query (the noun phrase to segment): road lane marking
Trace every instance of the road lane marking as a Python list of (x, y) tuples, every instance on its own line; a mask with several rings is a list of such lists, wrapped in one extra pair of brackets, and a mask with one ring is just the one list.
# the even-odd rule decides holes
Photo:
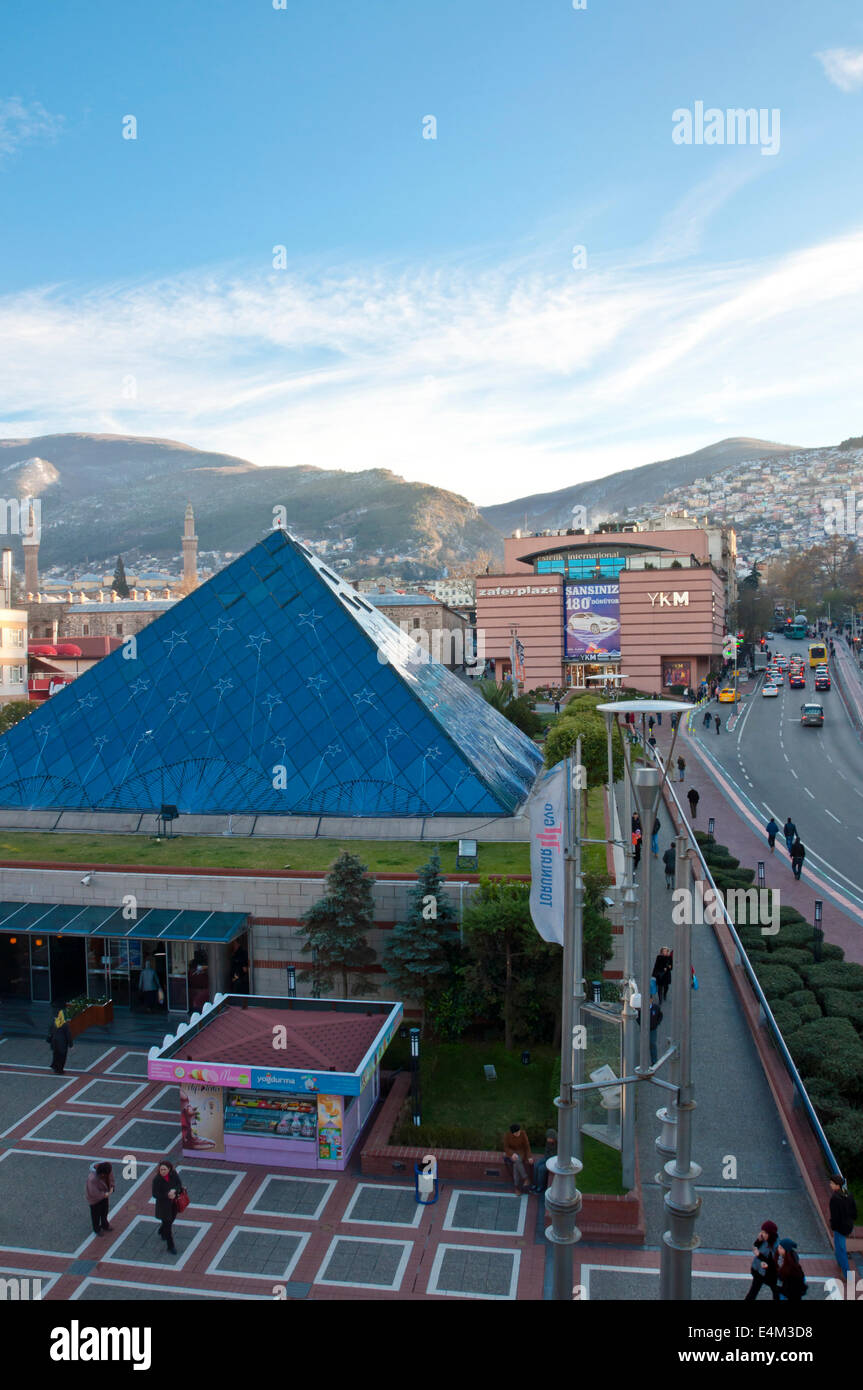
[(783, 756), (786, 762), (790, 762), (790, 760), (787, 754), (783, 750)]
[(796, 772), (792, 767), (791, 772), (794, 777), (799, 780), (797, 772)]
[(834, 819), (837, 823), (841, 823), (840, 819), (831, 812), (825, 808), (825, 814), (829, 816)]
[(814, 795), (807, 787), (803, 787), (806, 794), (810, 795), (811, 798), (815, 800)]

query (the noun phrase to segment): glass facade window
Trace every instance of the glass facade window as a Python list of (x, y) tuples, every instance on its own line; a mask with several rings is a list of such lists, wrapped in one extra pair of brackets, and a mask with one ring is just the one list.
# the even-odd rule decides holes
[(622, 557), (602, 558), (583, 553), (583, 555), (564, 555), (536, 561), (536, 573), (563, 573), (568, 579), (585, 581), (600, 580), (614, 580), (626, 566), (626, 559)]
[(192, 958), (192, 943), (185, 941), (171, 941), (167, 943), (168, 957), (168, 1007), (170, 1011), (188, 1012), (188, 985), (189, 969)]

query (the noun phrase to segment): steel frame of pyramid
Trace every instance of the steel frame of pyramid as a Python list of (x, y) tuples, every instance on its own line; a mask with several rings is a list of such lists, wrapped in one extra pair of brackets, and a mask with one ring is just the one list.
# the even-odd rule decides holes
[(0, 808), (157, 812), (163, 803), (175, 804), (183, 814), (402, 817), (512, 815), (523, 805), (543, 761), (534, 744), (445, 667), (422, 656), (413, 640), (285, 531), (277, 529), (0, 738)]

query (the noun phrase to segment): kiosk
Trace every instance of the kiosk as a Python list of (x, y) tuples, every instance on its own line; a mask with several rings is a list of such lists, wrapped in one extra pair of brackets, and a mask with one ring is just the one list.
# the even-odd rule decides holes
[(302, 1169), (343, 1170), (379, 1095), (380, 1061), (402, 1018), (402, 1003), (309, 999), (221, 994), (148, 1054), (148, 1079), (178, 1084), (184, 1157)]

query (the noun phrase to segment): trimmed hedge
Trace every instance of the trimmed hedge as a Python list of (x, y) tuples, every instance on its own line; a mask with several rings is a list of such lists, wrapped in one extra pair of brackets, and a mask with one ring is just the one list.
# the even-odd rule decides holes
[(801, 988), (801, 976), (788, 965), (757, 962), (752, 964), (763, 991), (770, 1002), (774, 997), (781, 998)]
[(769, 949), (774, 951), (785, 948), (801, 949), (808, 948), (809, 963), (813, 962), (811, 948), (813, 940), (813, 927), (803, 920), (797, 921), (783, 922), (781, 909), (779, 931), (767, 938), (769, 942)]
[(824, 1014), (828, 1017), (849, 1019), (859, 1031), (863, 1029), (863, 992), (826, 988), (821, 991), (821, 997)]
[(821, 961), (804, 967), (801, 972), (806, 983), (820, 995), (823, 990), (863, 990), (863, 966), (854, 962)]
[(822, 1077), (812, 1077), (808, 1079), (804, 1078), (807, 1092), (821, 1122), (825, 1127), (828, 1123), (840, 1118), (849, 1111), (847, 1101), (841, 1094), (832, 1081)]
[(814, 993), (807, 989), (801, 989), (785, 997), (785, 1001), (798, 1010), (814, 1007), (819, 1011), (814, 1017), (821, 1016), (821, 1007)]
[[(800, 972), (802, 967), (807, 966), (812, 963), (812, 956), (810, 952), (802, 949), (786, 946), (770, 950), (771, 961), (777, 964), (786, 964)], [(771, 941), (777, 938), (766, 938)]]
[(863, 1110), (846, 1109), (843, 1114), (831, 1121), (824, 1124), (824, 1129), (845, 1177), (855, 1179), (863, 1178)]
[[(833, 1082), (847, 1099), (859, 1099), (863, 1094), (863, 1043), (849, 1020), (844, 1018), (822, 1018), (801, 1026), (786, 1042), (800, 1072), (822, 1077)], [(788, 967), (774, 967), (778, 970)]]
[(777, 1025), (787, 1045), (789, 1045), (789, 1039), (801, 1024), (798, 1011), (789, 1004), (785, 998), (769, 999), (770, 1007)]

